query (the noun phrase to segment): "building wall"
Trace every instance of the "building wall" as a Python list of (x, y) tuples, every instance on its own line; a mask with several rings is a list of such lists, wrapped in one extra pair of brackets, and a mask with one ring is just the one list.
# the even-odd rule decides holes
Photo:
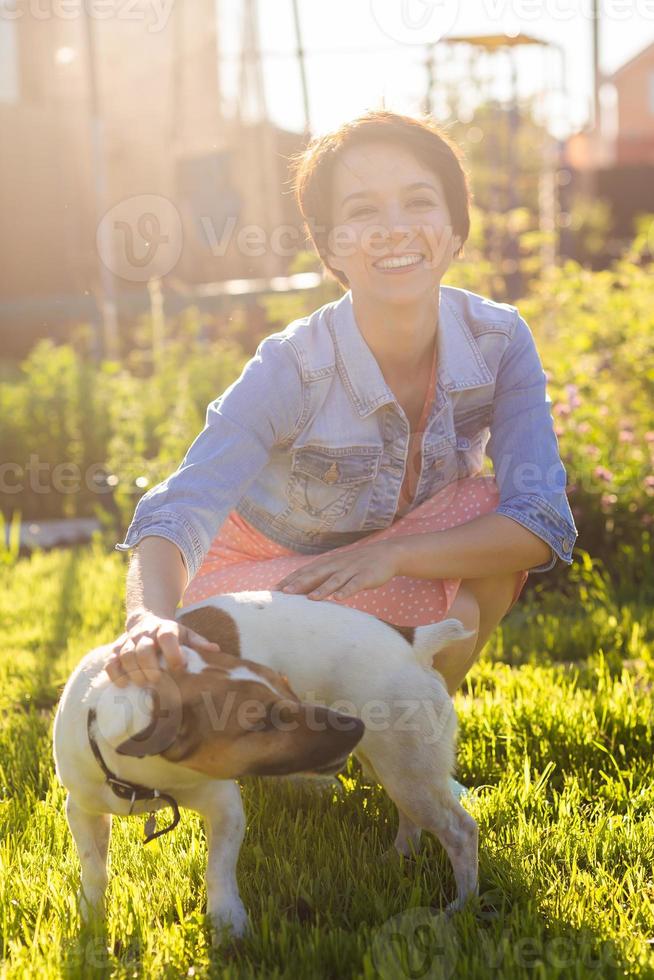
[(88, 201), (90, 174), (83, 108), (79, 86), (71, 82), (69, 93), (63, 67), (55, 59), (56, 50), (75, 42), (75, 25), (59, 20), (40, 20), (27, 18), (12, 23), (12, 46), (16, 67), (16, 98), (9, 98), (7, 88), (0, 95), (0, 208), (3, 220), (0, 224), (0, 298), (64, 293), (78, 289), (85, 280), (89, 268)]
[[(238, 243), (238, 229), (245, 224), (261, 227), (267, 239), (279, 223), (302, 224), (285, 184), (285, 156), (300, 149), (303, 137), (255, 124), (242, 129), (227, 115), (221, 98), (214, 0), (169, 4), (170, 16), (159, 30), (150, 30), (147, 21), (125, 18), (95, 19), (93, 25), (99, 103), (102, 110), (106, 172), (102, 209), (96, 214), (96, 184), (99, 172), (93, 159), (87, 37), (83, 18), (35, 17), (28, 12), (0, 34), (0, 53), (4, 54), (0, 83), (0, 209), (0, 320), (5, 332), (26, 318), (42, 334), (51, 333), (62, 318), (77, 322), (91, 315), (101, 287), (96, 234), (100, 214), (130, 197), (155, 194), (168, 199), (179, 212), (183, 228), (183, 250), (168, 279), (189, 284), (225, 279), (284, 275), (290, 260), (286, 255), (247, 255)], [(146, 284), (115, 276), (114, 283), (118, 296), (144, 292)], [(222, 255), (216, 244), (227, 218), (237, 218), (228, 249)]]
[(618, 131), (617, 144), (617, 159), (619, 163), (641, 163), (654, 162), (654, 44), (647, 49), (617, 72), (613, 79), (617, 92)]

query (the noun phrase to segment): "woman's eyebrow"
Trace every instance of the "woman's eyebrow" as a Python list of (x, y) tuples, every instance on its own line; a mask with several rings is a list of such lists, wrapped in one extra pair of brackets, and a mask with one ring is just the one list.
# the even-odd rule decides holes
[[(439, 192), (434, 185), (424, 181), (415, 182), (405, 186), (403, 189), (407, 191), (414, 190), (420, 188), (428, 188), (437, 193)], [(346, 196), (341, 202), (341, 206), (343, 206), (351, 199), (374, 195), (374, 191), (361, 191), (359, 192), (355, 192)]]

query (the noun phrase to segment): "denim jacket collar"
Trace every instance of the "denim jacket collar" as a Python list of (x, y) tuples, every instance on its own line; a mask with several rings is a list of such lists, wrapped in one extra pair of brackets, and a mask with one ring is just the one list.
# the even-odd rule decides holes
[[(338, 369), (350, 394), (359, 415), (364, 418), (382, 405), (396, 400), (385, 380), (378, 364), (360, 331), (355, 318), (351, 290), (348, 290), (341, 299), (332, 304), (332, 315), (328, 321), (334, 344)], [(492, 383), (493, 377), (470, 328), (447, 295), (448, 287), (439, 286), (438, 363), (437, 367), (438, 383), (446, 391), (467, 389)]]

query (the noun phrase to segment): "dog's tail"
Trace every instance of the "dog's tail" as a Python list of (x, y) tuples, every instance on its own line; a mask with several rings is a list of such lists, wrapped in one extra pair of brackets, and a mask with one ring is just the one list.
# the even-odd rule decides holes
[(412, 643), (413, 652), (419, 662), (425, 666), (432, 666), (432, 658), (441, 649), (456, 641), (468, 638), (474, 634), (474, 630), (467, 630), (459, 620), (454, 618), (449, 618), (433, 624), (416, 627)]

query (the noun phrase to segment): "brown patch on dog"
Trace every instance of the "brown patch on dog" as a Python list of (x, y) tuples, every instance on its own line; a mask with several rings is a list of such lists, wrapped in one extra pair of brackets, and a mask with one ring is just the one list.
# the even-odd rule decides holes
[(190, 611), (179, 616), (177, 621), (198, 633), (208, 640), (217, 643), (220, 647), (221, 651), (237, 658), (241, 658), (240, 639), (237, 625), (231, 615), (223, 610), (210, 605), (206, 605)]
[(413, 645), (416, 628), (409, 626), (402, 626), (391, 623), (382, 619), (380, 621), (384, 623), (398, 632), (405, 638), (410, 645)]
[(230, 614), (214, 606), (208, 604), (178, 616), (177, 621), (197, 632), (208, 640), (218, 643), (221, 652), (217, 654), (204, 650), (202, 656), (209, 666), (229, 667), (222, 658), (222, 653), (240, 659), (242, 663), (267, 680), (278, 690), (294, 700), (299, 700), (291, 687), (287, 677), (258, 663), (243, 659), (238, 626)]

